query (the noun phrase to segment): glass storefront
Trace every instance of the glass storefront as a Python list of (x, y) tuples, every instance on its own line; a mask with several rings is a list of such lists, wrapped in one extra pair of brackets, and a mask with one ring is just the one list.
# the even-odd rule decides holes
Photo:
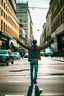
[(64, 56), (64, 31), (62, 32), (57, 36), (58, 42), (58, 55), (60, 56)]

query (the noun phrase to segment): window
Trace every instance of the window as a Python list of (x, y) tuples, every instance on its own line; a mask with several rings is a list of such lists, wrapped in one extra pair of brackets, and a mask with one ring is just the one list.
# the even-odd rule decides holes
[(4, 33), (5, 31), (5, 22), (4, 24)]
[(4, 10), (5, 8), (5, 2), (4, 4)]
[(7, 31), (7, 24), (6, 26), (6, 33)]
[(5, 11), (4, 13), (4, 19), (5, 17)]
[(6, 21), (7, 19), (7, 14), (6, 16)]
[(63, 10), (63, 23), (64, 21), (64, 8)]
[(3, 10), (1, 10), (1, 16), (3, 16)]
[(1, 7), (0, 9), (0, 17), (1, 15)]
[(2, 1), (2, 7), (3, 5), (3, 0)]
[(62, 22), (62, 12), (60, 13), (61, 19), (61, 24)]
[(6, 7), (6, 12), (7, 10), (7, 5)]
[(3, 21), (1, 19), (1, 32), (2, 30)]
[(22, 19), (19, 19), (20, 22), (22, 22)]

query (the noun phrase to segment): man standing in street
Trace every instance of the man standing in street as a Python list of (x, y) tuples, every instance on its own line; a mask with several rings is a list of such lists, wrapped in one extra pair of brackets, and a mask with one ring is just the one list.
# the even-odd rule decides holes
[(53, 38), (49, 41), (47, 41), (49, 42), (45, 44), (40, 46), (37, 46), (37, 40), (33, 40), (33, 44), (30, 46), (23, 44), (18, 38), (17, 41), (20, 45), (28, 50), (29, 54), (28, 59), (30, 62), (30, 74), (31, 84), (37, 84), (37, 80), (38, 66), (38, 60), (41, 60), (40, 51), (41, 50), (46, 48), (51, 44), (54, 42), (54, 38)]

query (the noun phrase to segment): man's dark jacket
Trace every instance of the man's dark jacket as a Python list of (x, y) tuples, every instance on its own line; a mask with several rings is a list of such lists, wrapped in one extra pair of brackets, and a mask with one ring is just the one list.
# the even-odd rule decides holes
[[(53, 40), (52, 38), (49, 42), (43, 45), (37, 46), (36, 48), (37, 52), (37, 56), (36, 59), (41, 60), (40, 51), (41, 50), (47, 48), (52, 42), (53, 44)], [(27, 49), (29, 54), (28, 59), (30, 62), (32, 59), (32, 46), (26, 45), (22, 43), (18, 38), (17, 41), (22, 47), (23, 47)]]

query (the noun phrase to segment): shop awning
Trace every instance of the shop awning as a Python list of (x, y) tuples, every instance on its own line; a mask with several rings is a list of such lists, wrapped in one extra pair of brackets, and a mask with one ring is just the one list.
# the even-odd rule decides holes
[(19, 48), (19, 44), (14, 40), (11, 40), (11, 42), (15, 48), (16, 47)]
[(3, 36), (5, 36), (11, 39), (13, 38), (9, 33), (0, 31), (0, 35)]

